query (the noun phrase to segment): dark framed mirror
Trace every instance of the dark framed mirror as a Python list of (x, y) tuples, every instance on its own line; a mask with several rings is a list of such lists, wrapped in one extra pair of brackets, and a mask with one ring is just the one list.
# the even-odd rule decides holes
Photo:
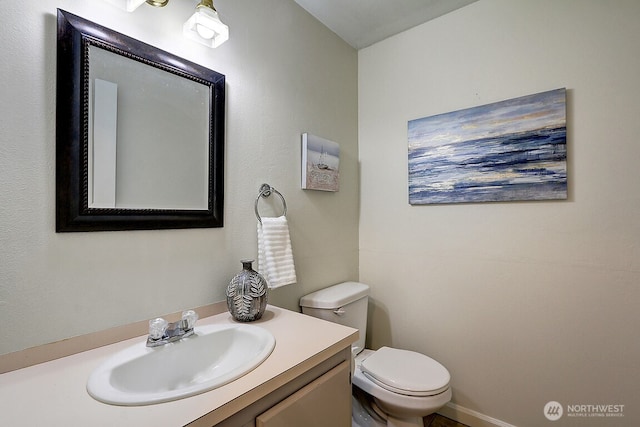
[(223, 227), (224, 166), (225, 76), (62, 10), (58, 10), (57, 39), (56, 162), (56, 232)]

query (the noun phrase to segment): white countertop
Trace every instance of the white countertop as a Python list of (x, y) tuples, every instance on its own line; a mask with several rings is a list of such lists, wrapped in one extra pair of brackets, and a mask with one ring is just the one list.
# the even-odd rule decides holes
[[(271, 355), (253, 371), (225, 386), (191, 397), (161, 404), (133, 407), (117, 406), (100, 403), (89, 396), (85, 389), (88, 376), (99, 364), (115, 353), (131, 345), (146, 339), (147, 335), (0, 375), (0, 425), (33, 427), (42, 426), (62, 427), (137, 426), (183, 426), (213, 411), (207, 418), (216, 423), (263, 397), (320, 362), (355, 342), (357, 335), (357, 330), (272, 306), (268, 306), (263, 318), (250, 324), (268, 329), (276, 337), (276, 345)], [(236, 323), (228, 312), (199, 320), (195, 325)]]

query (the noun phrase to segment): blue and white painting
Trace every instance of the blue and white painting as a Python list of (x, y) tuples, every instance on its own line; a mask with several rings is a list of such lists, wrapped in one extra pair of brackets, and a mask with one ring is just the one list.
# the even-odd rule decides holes
[(567, 199), (566, 144), (566, 89), (563, 88), (491, 104), (408, 121), (408, 140), (409, 204), (426, 204)]

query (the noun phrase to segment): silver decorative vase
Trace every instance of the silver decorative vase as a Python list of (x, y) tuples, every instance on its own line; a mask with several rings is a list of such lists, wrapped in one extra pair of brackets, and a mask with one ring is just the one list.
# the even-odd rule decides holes
[(260, 319), (265, 311), (268, 297), (268, 288), (267, 283), (263, 276), (252, 269), (253, 260), (242, 260), (243, 270), (232, 278), (227, 288), (226, 292), (228, 309), (235, 320), (243, 322), (248, 322)]

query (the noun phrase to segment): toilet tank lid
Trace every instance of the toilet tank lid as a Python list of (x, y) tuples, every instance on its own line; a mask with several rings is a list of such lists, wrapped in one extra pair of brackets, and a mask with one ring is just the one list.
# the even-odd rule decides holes
[(327, 309), (333, 309), (341, 307), (369, 295), (369, 286), (358, 282), (344, 282), (320, 290), (304, 296), (300, 300), (300, 306), (303, 307)]

